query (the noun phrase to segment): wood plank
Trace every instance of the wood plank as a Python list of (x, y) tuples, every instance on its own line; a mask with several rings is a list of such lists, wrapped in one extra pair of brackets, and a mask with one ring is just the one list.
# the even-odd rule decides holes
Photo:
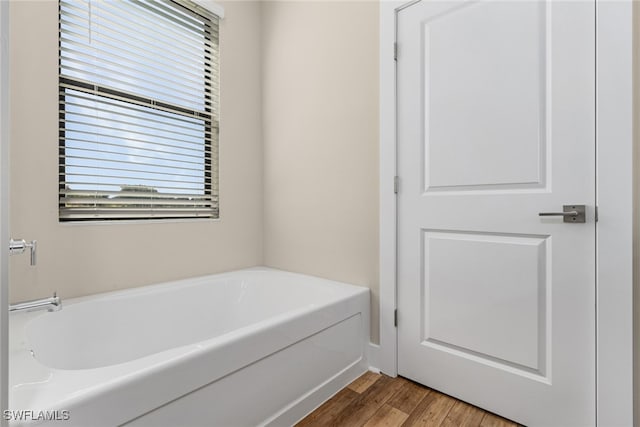
[(368, 371), (362, 375), (351, 383), (347, 387), (356, 392), (360, 394), (367, 390), (370, 386), (378, 380), (382, 375), (378, 374)]
[(486, 412), (484, 417), (480, 425), (482, 427), (517, 427), (517, 424), (504, 418), (498, 416), (494, 414)]
[(323, 426), (331, 424), (336, 415), (355, 400), (360, 395), (349, 388), (344, 388), (330, 399), (302, 420), (295, 425), (298, 427), (319, 426)]
[(439, 426), (444, 420), (457, 400), (431, 389), (430, 391), (422, 400), (402, 426), (419, 426), (430, 427)]
[(388, 404), (401, 411), (410, 415), (429, 391), (429, 389), (412, 381), (399, 377), (395, 380), (399, 380), (402, 382), (402, 386), (392, 397), (389, 401)]
[(350, 404), (341, 411), (333, 420), (332, 425), (339, 426), (347, 426), (351, 427), (362, 426), (371, 418), (380, 407), (386, 403), (393, 394), (401, 387), (402, 383), (394, 380), (386, 375), (381, 375), (379, 379), (369, 387), (366, 391), (361, 394)]
[(383, 404), (374, 414), (364, 426), (365, 427), (396, 427), (401, 426), (404, 421), (408, 418), (409, 415), (395, 408), (388, 404)]
[(444, 420), (441, 427), (479, 427), (485, 415), (485, 411), (461, 401), (456, 401)]
[(311, 426), (315, 427), (328, 426), (352, 427), (363, 426), (369, 427), (386, 426), (416, 426), (469, 427), (522, 427), (517, 424), (493, 414), (428, 388), (404, 378), (399, 377), (394, 379), (384, 375), (367, 372), (313, 412), (296, 425), (302, 427)]

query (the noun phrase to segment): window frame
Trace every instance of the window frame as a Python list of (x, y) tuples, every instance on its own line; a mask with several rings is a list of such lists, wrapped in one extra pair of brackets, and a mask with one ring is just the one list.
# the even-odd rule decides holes
[[(58, 92), (59, 138), (58, 218), (59, 222), (105, 222), (167, 220), (216, 220), (220, 219), (218, 175), (218, 167), (214, 168), (213, 163), (219, 160), (219, 38), (219, 21), (221, 17), (217, 14), (210, 12), (197, 1), (181, 0), (164, 0), (175, 8), (200, 20), (203, 27), (203, 53), (204, 63), (202, 76), (204, 108), (203, 112), (138, 94), (63, 75), (62, 16), (62, 4), (64, 0), (58, 0)], [(102, 99), (120, 102), (184, 117), (194, 118), (203, 121), (203, 169), (201, 177), (204, 188), (203, 198), (208, 202), (208, 213), (194, 213), (195, 205), (190, 211), (186, 208), (174, 209), (184, 211), (184, 215), (164, 215), (151, 205), (143, 216), (139, 215), (123, 216), (114, 213), (110, 214), (101, 213), (96, 204), (96, 214), (74, 214), (74, 208), (67, 205), (64, 199), (67, 190), (66, 123), (66, 99), (69, 90), (76, 91)], [(111, 184), (119, 187), (136, 186), (136, 184), (115, 184)], [(121, 206), (123, 210), (130, 209), (133, 204)], [(218, 89), (218, 97), (214, 96), (214, 87)], [(96, 189), (95, 201), (101, 191)], [(114, 212), (119, 209), (111, 206), (109, 209)], [(217, 76), (214, 70), (214, 66), (218, 71)]]

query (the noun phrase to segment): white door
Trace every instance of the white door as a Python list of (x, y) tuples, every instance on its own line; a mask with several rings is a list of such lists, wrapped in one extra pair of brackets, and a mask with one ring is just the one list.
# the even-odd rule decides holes
[[(529, 426), (594, 426), (595, 422), (595, 3), (586, 1), (548, 2), (505, 1), (439, 2), (424, 0), (398, 12), (397, 110), (399, 195), (398, 200), (398, 374)], [(586, 205), (586, 223), (560, 216), (540, 217), (538, 213), (563, 211), (563, 205)]]

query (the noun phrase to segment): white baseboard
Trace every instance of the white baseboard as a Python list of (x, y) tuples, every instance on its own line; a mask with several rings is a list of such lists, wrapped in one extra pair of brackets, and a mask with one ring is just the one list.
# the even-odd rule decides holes
[(380, 345), (369, 342), (367, 350), (367, 358), (369, 365), (369, 370), (373, 372), (380, 373), (379, 365)]

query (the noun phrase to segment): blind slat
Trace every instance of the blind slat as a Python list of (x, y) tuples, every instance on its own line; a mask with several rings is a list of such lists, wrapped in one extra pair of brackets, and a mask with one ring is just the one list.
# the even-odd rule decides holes
[[(123, 71), (127, 71), (136, 72), (143, 76), (151, 77), (158, 82), (156, 86), (169, 89), (173, 92), (178, 92), (190, 95), (201, 92), (204, 85), (202, 78), (202, 72), (211, 74), (211, 70), (203, 67), (193, 69), (192, 73), (190, 69), (185, 68), (181, 69), (171, 69), (166, 66), (162, 69), (144, 64), (143, 63), (147, 58), (131, 56), (121, 56), (113, 54), (108, 57), (103, 58), (100, 65), (95, 65), (93, 74), (106, 73), (119, 73)], [(74, 49), (74, 46), (70, 44), (65, 44), (65, 51), (61, 59), (66, 69), (76, 71), (81, 75), (87, 72), (86, 68), (86, 62), (92, 59), (92, 54)], [(172, 74), (179, 71), (185, 77), (178, 82), (171, 80)], [(75, 64), (78, 68), (71, 67), (71, 64)]]
[(61, 221), (175, 218), (217, 218), (219, 213), (218, 180), (218, 126), (219, 78), (218, 19), (188, 0), (126, 0), (117, 2), (60, 0), (60, 27), (59, 162), (59, 217)]
[[(153, 158), (157, 162), (147, 162), (138, 160), (120, 159), (114, 160), (106, 158), (106, 156), (110, 156), (118, 158), (126, 156), (124, 154), (115, 152), (107, 152), (95, 150), (87, 150), (78, 149), (76, 154), (68, 154), (61, 156), (68, 160), (76, 160), (80, 161), (85, 160), (92, 160), (99, 159), (100, 161), (111, 162), (116, 162), (120, 164), (127, 164), (156, 167), (171, 168), (199, 171), (203, 171), (202, 165), (200, 163), (190, 162), (184, 162), (178, 163), (171, 159)], [(102, 155), (99, 157), (95, 156), (93, 157), (83, 156), (80, 154), (86, 154), (86, 150), (97, 155)], [(149, 157), (137, 155), (133, 159), (146, 159)], [(71, 151), (68, 147), (66, 151)]]
[[(75, 107), (88, 107), (87, 103), (91, 103), (90, 107), (97, 112), (103, 111), (110, 112), (131, 113), (131, 107), (128, 103), (136, 103), (141, 107), (146, 107), (153, 105), (150, 99), (124, 102), (126, 96), (119, 96), (110, 92), (109, 97), (101, 97), (99, 106), (95, 106), (96, 98), (96, 94), (101, 94), (100, 89), (83, 87), (89, 84), (85, 82), (77, 82), (83, 85), (80, 89), (70, 84), (65, 83), (66, 78), (60, 85), (61, 90), (59, 94), (61, 99), (60, 102)], [(162, 105), (156, 105), (154, 109), (148, 109), (135, 111), (134, 117), (144, 117), (145, 121), (153, 121), (164, 124), (171, 122), (173, 126), (191, 129), (194, 123), (198, 123), (203, 118), (208, 118), (211, 116), (213, 127), (217, 127), (217, 121), (213, 107), (211, 113), (196, 111), (189, 112), (185, 111), (180, 111), (181, 114), (176, 113), (174, 107)], [(73, 94), (70, 100), (65, 99), (68, 92)], [(212, 99), (217, 99), (217, 95)]]
[[(111, 147), (123, 149), (129, 148), (125, 145), (101, 141), (98, 143), (94, 140), (66, 138), (67, 145), (65, 151), (70, 149), (97, 152), (108, 152), (110, 151), (87, 148), (99, 144), (100, 147)], [(201, 164), (194, 159), (201, 159), (202, 155), (194, 155), (171, 152), (164, 150), (160, 150), (145, 148), (144, 150), (145, 154), (144, 155), (136, 153), (135, 156), (139, 157), (143, 156), (148, 158), (163, 159), (163, 157), (152, 156), (149, 154), (157, 153), (160, 155), (170, 155), (173, 161), (179, 161), (197, 164)], [(77, 147), (75, 146), (69, 147), (69, 142), (76, 143), (80, 143), (83, 147)], [(111, 152), (113, 155), (122, 154), (122, 152)], [(205, 153), (210, 155), (210, 149), (206, 149)], [(217, 159), (212, 158), (212, 163), (217, 163)], [(59, 157), (63, 159), (67, 156), (63, 154)], [(58, 138), (62, 140), (65, 138)]]
[[(164, 146), (174, 146), (174, 144), (180, 144), (181, 148), (188, 148), (202, 152), (203, 147), (207, 145), (207, 138), (201, 137), (201, 142), (197, 142), (197, 138), (193, 135), (188, 135), (172, 132), (170, 137), (164, 135), (165, 132), (159, 132), (154, 133), (149, 130), (145, 132), (135, 129), (142, 126), (133, 123), (100, 117), (93, 117), (85, 114), (83, 118), (74, 113), (73, 117), (79, 120), (72, 120), (68, 119), (64, 121), (63, 129), (68, 129), (73, 132), (78, 128), (86, 126), (88, 120), (80, 120), (85, 118), (93, 121), (91, 128), (98, 136), (103, 134), (115, 136), (117, 132), (125, 132), (131, 136), (128, 141), (136, 140), (140, 142), (146, 142), (161, 145), (154, 141), (161, 141)], [(147, 130), (152, 128), (145, 127)]]
[[(105, 102), (101, 102), (100, 106), (95, 105), (91, 107), (94, 115), (99, 115), (105, 113), (112, 113), (117, 112), (121, 117), (129, 119), (140, 120), (140, 113), (136, 114), (130, 114), (130, 109), (119, 108), (116, 104)], [(175, 133), (181, 134), (182, 132), (187, 133), (192, 132), (194, 123), (196, 123), (193, 118), (181, 118), (172, 119), (170, 129), (175, 130)], [(149, 127), (156, 127), (160, 125), (167, 126), (167, 120), (166, 115), (151, 113), (145, 115), (144, 123)], [(66, 111), (74, 111), (78, 114), (89, 117), (91, 117), (87, 114), (78, 113), (86, 104), (71, 101), (63, 101)], [(82, 99), (78, 95), (77, 99)], [(64, 123), (64, 120), (59, 121)]]
[(212, 202), (208, 200), (193, 200), (181, 199), (171, 200), (140, 198), (116, 198), (94, 199), (88, 202), (86, 198), (67, 198), (63, 199), (66, 206), (71, 206), (84, 208), (91, 207), (113, 207), (116, 205), (129, 206), (127, 207), (136, 206), (168, 207), (183, 207), (206, 208), (212, 206)]
[[(191, 109), (184, 106), (172, 105), (166, 101), (155, 101), (151, 98), (140, 95), (129, 95), (125, 92), (120, 91), (103, 86), (92, 86), (84, 80), (74, 79), (70, 79), (64, 76), (60, 76), (61, 81), (60, 86), (62, 90), (60, 95), (63, 96), (70, 90), (76, 94), (83, 93), (85, 94), (83, 99), (91, 98), (95, 103), (95, 97), (100, 96), (105, 100), (110, 100), (114, 102), (123, 102), (138, 105), (142, 107), (152, 106), (156, 113), (169, 113), (177, 115), (173, 118), (177, 120), (179, 114), (182, 118), (193, 119), (198, 119), (207, 118), (216, 121), (215, 117), (209, 117), (217, 112), (217, 106), (211, 106), (211, 112)], [(212, 91), (209, 97), (212, 100), (218, 100), (218, 94)], [(146, 114), (152, 114), (151, 110), (143, 112)], [(139, 111), (138, 113), (144, 113)]]
[[(181, 183), (194, 184), (198, 184), (202, 182), (201, 178), (194, 174), (176, 172), (158, 171), (149, 169), (143, 170), (120, 167), (112, 167), (103, 165), (101, 161), (94, 161), (95, 164), (87, 165), (80, 165), (71, 163), (67, 163), (66, 168), (72, 171), (75, 176), (89, 176), (107, 178), (130, 179), (143, 179), (146, 181), (172, 182), (176, 179), (160, 179), (156, 176), (171, 176), (172, 178), (179, 177), (185, 178), (180, 180)], [(195, 172), (204, 173), (206, 177), (205, 171), (195, 170)], [(69, 174), (69, 170), (61, 175)], [(180, 170), (180, 172), (187, 172), (187, 170)], [(84, 172), (86, 171), (92, 171), (92, 173)], [(113, 163), (120, 164), (114, 161)]]
[[(157, 15), (145, 16), (144, 9), (136, 6), (132, 0), (126, 3), (118, 2), (104, 2), (100, 4), (93, 3), (89, 11), (81, 11), (77, 9), (67, 8), (67, 3), (63, 3), (63, 13), (61, 19), (69, 19), (75, 22), (87, 20), (90, 15), (93, 19), (85, 29), (88, 35), (92, 29), (104, 28), (108, 26), (120, 29), (120, 32), (127, 33), (127, 28), (134, 27), (138, 29), (137, 35), (144, 38), (148, 33), (157, 36), (160, 41), (165, 43), (174, 40), (198, 40), (203, 33), (210, 39), (203, 42), (204, 46), (210, 49), (215, 50), (219, 25), (216, 18), (211, 19), (209, 25), (198, 28), (191, 28), (179, 22), (159, 21)], [(191, 44), (184, 43), (180, 48), (190, 50), (194, 48)], [(99, 13), (96, 13), (96, 8), (99, 8)]]
[[(95, 191), (73, 190), (66, 188), (60, 192), (66, 198), (82, 198), (86, 200), (88, 198), (99, 198), (97, 199), (118, 197), (127, 198), (140, 198), (140, 192), (134, 191)], [(198, 195), (179, 193), (157, 192), (149, 195), (147, 199), (152, 200), (170, 199), (171, 200), (181, 200), (187, 198), (191, 200), (203, 200), (208, 201), (217, 199), (204, 195)]]
[[(128, 184), (108, 183), (91, 181), (87, 180), (81, 181), (80, 180), (76, 181), (72, 182), (61, 182), (61, 184), (65, 186), (74, 185), (74, 188), (95, 189), (99, 192), (106, 191), (117, 191), (106, 189), (109, 188), (113, 189), (122, 188), (126, 188)], [(157, 191), (182, 192), (181, 194), (198, 195), (195, 191), (195, 189), (183, 186), (179, 187), (168, 185), (157, 185), (152, 188)], [(146, 189), (150, 188), (147, 186), (140, 186)]]

